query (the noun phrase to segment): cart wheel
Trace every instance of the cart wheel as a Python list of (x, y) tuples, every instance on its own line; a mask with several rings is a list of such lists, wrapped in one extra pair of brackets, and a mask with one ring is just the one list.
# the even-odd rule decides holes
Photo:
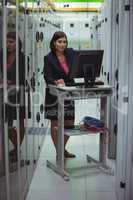
[(63, 177), (65, 181), (69, 181), (70, 180), (69, 176), (65, 176)]
[(46, 165), (48, 168), (49, 166), (49, 162), (47, 160)]
[(92, 162), (91, 157), (90, 159), (87, 155), (87, 162), (90, 163)]
[(87, 162), (90, 163), (92, 162), (91, 159), (87, 158)]

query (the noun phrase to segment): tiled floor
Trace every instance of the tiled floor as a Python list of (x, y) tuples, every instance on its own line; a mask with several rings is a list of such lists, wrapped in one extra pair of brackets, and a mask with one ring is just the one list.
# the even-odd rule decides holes
[[(115, 177), (106, 174), (102, 172), (96, 168), (88, 168), (88, 165), (86, 161), (86, 155), (87, 153), (95, 158), (98, 158), (99, 149), (98, 143), (99, 139), (97, 135), (71, 136), (69, 141), (67, 145), (67, 149), (71, 152), (76, 154), (76, 159), (68, 159), (65, 164), (66, 168), (70, 174), (70, 181), (66, 182), (60, 176), (55, 173), (50, 169), (46, 167), (46, 160), (48, 159), (51, 161), (55, 162), (55, 151), (51, 139), (48, 134), (45, 140), (43, 147), (35, 174), (26, 200), (69, 200), (67, 199), (74, 200), (104, 200), (102, 199), (111, 200), (116, 200), (115, 191)], [(84, 114), (80, 112), (80, 117), (76, 119), (78, 122)], [(96, 117), (97, 114), (93, 108), (93, 113)], [(114, 169), (114, 163), (110, 162)], [(91, 113), (91, 108), (90, 111)]]

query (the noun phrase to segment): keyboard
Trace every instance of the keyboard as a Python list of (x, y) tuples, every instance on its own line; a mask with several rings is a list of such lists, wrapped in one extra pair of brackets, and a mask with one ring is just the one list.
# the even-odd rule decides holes
[[(84, 82), (69, 82), (64, 84), (69, 87), (74, 86), (84, 86)], [(102, 81), (95, 81), (95, 82), (94, 86), (103, 85), (104, 85), (104, 82)]]

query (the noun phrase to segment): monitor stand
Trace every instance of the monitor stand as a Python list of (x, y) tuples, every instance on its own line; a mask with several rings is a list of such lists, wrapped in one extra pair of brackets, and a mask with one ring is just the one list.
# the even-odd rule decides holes
[(96, 88), (97, 86), (96, 84), (95, 86), (95, 81), (91, 82), (88, 82), (84, 84), (84, 87), (87, 88)]
[(84, 87), (86, 88), (90, 88), (95, 87), (95, 77), (96, 79), (95, 72), (95, 66), (92, 64), (86, 64), (83, 66), (84, 76)]
[(90, 82), (86, 83), (86, 85), (84, 82), (84, 85), (79, 85), (75, 87), (77, 88), (98, 88), (98, 86), (94, 83), (88, 83)]

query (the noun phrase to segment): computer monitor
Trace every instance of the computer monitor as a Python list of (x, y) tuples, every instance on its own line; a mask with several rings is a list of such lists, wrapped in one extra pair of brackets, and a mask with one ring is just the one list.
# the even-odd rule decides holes
[(100, 76), (101, 64), (102, 66), (103, 52), (105, 51), (101, 50), (78, 50), (80, 51), (75, 51), (75, 55), (73, 63), (72, 68), (70, 75), (71, 78), (84, 78), (84, 81), (85, 87), (93, 87), (95, 84), (95, 79)]

